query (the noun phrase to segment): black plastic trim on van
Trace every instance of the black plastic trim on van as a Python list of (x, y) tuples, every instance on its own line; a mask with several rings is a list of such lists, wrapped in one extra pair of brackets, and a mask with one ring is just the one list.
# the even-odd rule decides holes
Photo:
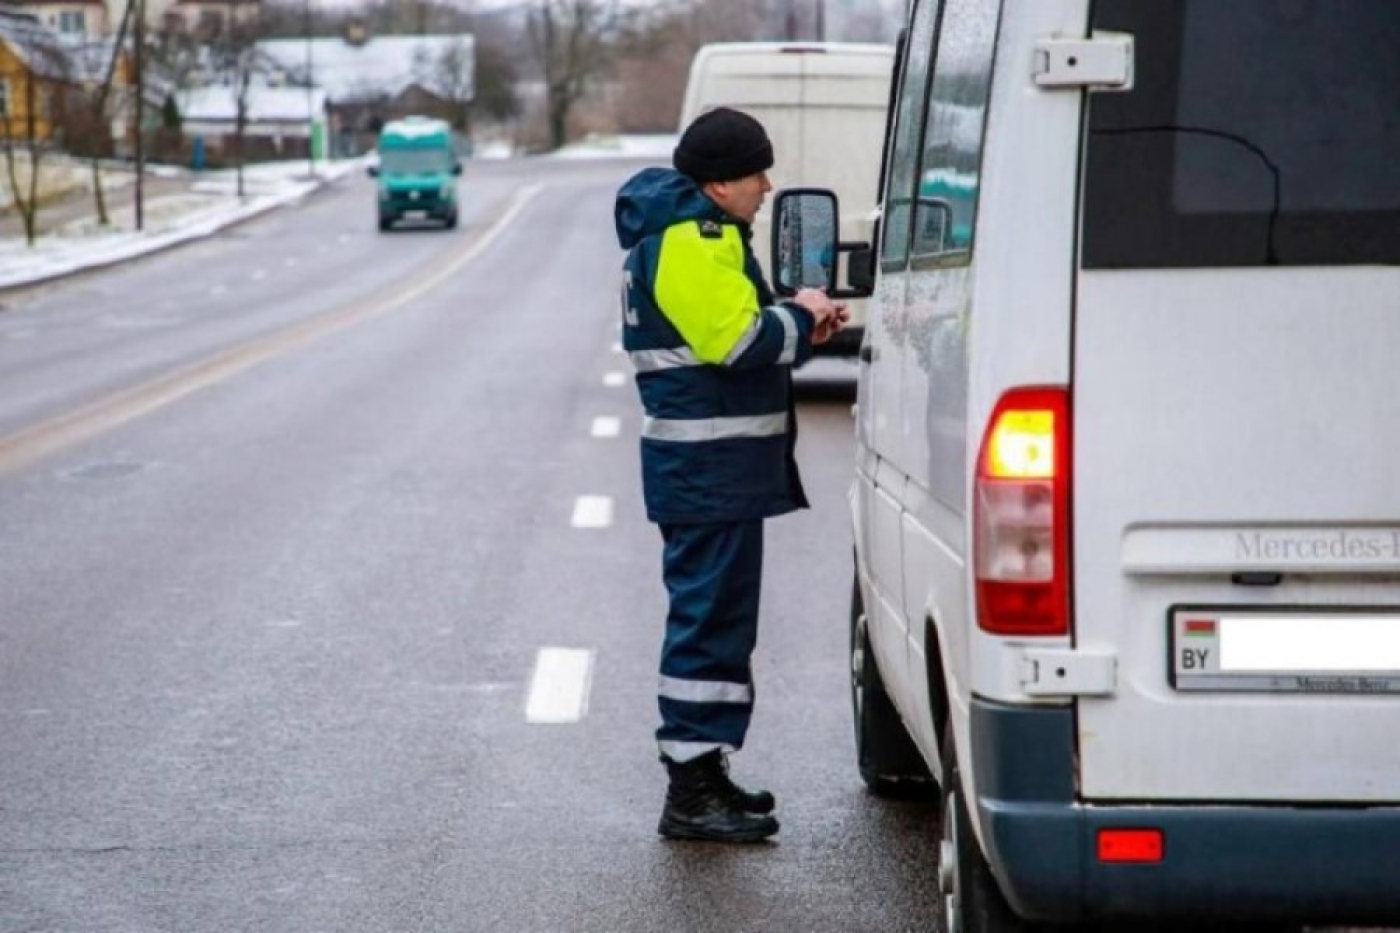
[[(1374, 806), (1169, 803), (1151, 806), (1077, 802), (1073, 779), (1074, 719), (1071, 707), (1015, 707), (972, 698), (970, 723), (976, 788), (975, 814), (986, 842), (988, 859), (1007, 899), (1018, 912), (1037, 920), (1072, 922), (1094, 919), (1215, 920), (1228, 919), (1370, 925), (1394, 924), (1400, 917), (1400, 885), (1394, 884), (1395, 865), (1400, 864), (1400, 806)], [(1153, 864), (1108, 864), (1097, 861), (1099, 829), (1155, 828), (1164, 832), (1164, 859)]]

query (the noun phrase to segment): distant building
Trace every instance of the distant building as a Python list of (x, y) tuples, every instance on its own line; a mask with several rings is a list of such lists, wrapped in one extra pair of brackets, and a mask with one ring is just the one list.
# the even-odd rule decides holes
[(70, 90), (75, 86), (77, 65), (71, 58), (58, 33), (30, 14), (0, 9), (0, 138), (6, 141), (51, 142), (70, 108)]
[(362, 34), (343, 38), (287, 39), (265, 40), (258, 44), (258, 53), (284, 73), (287, 81), (300, 84), (308, 82), (325, 91), (332, 155), (355, 156), (373, 148), (379, 129), (385, 121), (417, 113), (442, 118), (461, 130), (465, 125), (465, 111), (474, 96), (475, 45), (471, 34), (366, 37)]
[[(306, 158), (309, 145), (321, 151), (325, 130), (325, 94), (324, 90), (279, 86), (254, 85), (246, 89), (242, 155), (245, 161)], [(202, 148), (208, 165), (226, 163), (234, 159), (238, 127), (238, 101), (233, 88), (226, 86), (212, 86), (179, 92), (175, 97), (182, 118), (181, 129), (185, 137)]]
[(8, 0), (6, 5), (10, 10), (30, 15), (39, 23), (63, 37), (96, 38), (108, 35), (115, 27), (115, 23), (111, 21), (105, 0)]
[[(180, 32), (192, 35), (211, 34), (222, 28), (231, 19), (243, 23), (256, 19), (260, 14), (261, 0), (143, 0), (147, 27), (152, 30)], [(39, 22), (65, 37), (80, 36), (102, 38), (113, 36), (119, 29), (128, 0), (3, 0), (6, 7), (34, 15)]]

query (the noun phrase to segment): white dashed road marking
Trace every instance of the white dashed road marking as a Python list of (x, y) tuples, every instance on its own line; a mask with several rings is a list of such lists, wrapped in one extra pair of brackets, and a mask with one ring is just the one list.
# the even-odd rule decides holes
[(610, 497), (602, 496), (580, 496), (576, 501), (571, 522), (572, 526), (578, 528), (601, 528), (611, 526), (613, 514), (613, 501)]
[(625, 384), (625, 374), (621, 372), (609, 372), (603, 375), (603, 385), (610, 387), (618, 387)]
[(546, 724), (574, 723), (580, 721), (587, 712), (594, 653), (590, 650), (548, 647), (539, 649), (526, 705), (526, 722)]
[(620, 419), (613, 417), (598, 417), (593, 420), (591, 431), (592, 436), (598, 438), (610, 438), (620, 436)]

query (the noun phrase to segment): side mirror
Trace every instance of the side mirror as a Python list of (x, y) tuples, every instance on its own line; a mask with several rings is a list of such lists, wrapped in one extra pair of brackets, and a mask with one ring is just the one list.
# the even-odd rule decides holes
[(378, 166), (374, 165), (370, 165), (366, 167), (366, 174), (372, 178), (379, 176), (380, 170)]
[(791, 296), (803, 288), (823, 288), (830, 294), (836, 291), (839, 219), (836, 196), (830, 190), (797, 188), (780, 191), (775, 200), (772, 230), (772, 252), (773, 286), (778, 295)]
[(452, 170), (452, 174), (455, 176), (460, 176), (463, 171), (463, 167), (461, 161), (454, 163)]

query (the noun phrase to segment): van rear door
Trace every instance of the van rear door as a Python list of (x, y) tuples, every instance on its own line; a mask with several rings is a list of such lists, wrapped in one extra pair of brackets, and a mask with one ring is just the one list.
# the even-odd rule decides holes
[(1400, 523), (1400, 55), (1400, 5), (1388, 0), (1183, 0), (1171, 3), (1095, 0), (1093, 27), (1136, 36), (1136, 89), (1090, 96), (1074, 340), (1073, 609), (1076, 647), (1108, 649), (1118, 656), (1115, 694), (1078, 700), (1080, 788), (1086, 800), (1400, 801)]

